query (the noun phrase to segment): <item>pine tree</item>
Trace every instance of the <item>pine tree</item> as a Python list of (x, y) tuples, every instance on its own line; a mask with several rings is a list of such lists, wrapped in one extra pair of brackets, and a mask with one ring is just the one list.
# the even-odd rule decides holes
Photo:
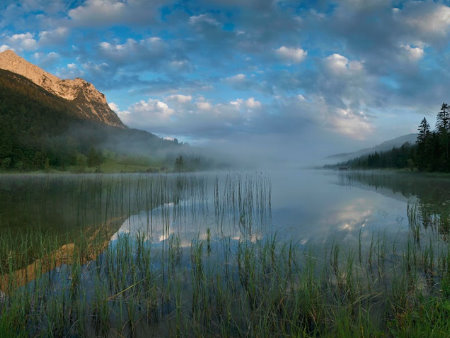
[(425, 117), (424, 117), (420, 124), (418, 128), (419, 133), (417, 139), (417, 143), (420, 144), (425, 142), (429, 136), (430, 134), (430, 126), (427, 121)]
[(430, 127), (425, 117), (424, 117), (420, 124), (418, 128), (419, 133), (417, 139), (417, 149), (416, 162), (419, 170), (425, 170), (429, 164), (429, 155), (428, 151), (430, 140), (431, 133), (430, 131)]
[(440, 170), (447, 171), (449, 168), (449, 140), (448, 133), (450, 125), (450, 121), (449, 108), (448, 104), (443, 103), (441, 107), (441, 111), (437, 115), (437, 120), (436, 124), (437, 128), (437, 131), (439, 135), (440, 142), (440, 146), (443, 151), (443, 155), (442, 157)]
[(445, 103), (443, 103), (441, 107), (441, 111), (437, 114), (437, 120), (436, 125), (438, 132), (447, 131), (448, 131), (450, 124), (449, 106)]

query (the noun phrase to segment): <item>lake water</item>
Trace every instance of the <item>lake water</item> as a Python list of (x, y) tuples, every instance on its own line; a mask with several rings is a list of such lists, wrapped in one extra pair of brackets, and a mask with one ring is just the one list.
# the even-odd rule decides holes
[(176, 235), (184, 246), (189, 246), (193, 239), (218, 238), (228, 237), (235, 240), (248, 236), (253, 240), (275, 237), (283, 241), (290, 241), (300, 246), (318, 245), (334, 242), (355, 243), (362, 237), (368, 239), (374, 234), (401, 239), (411, 231), (408, 209), (415, 208), (424, 230), (438, 232), (446, 238), (449, 227), (450, 180), (423, 176), (415, 174), (384, 172), (358, 172), (315, 170), (287, 170), (281, 171), (238, 173), (215, 173), (161, 176), (157, 175), (8, 175), (0, 177), (0, 227), (4, 230), (13, 230), (13, 236), (31, 231), (55, 238), (54, 245), (61, 245), (70, 242), (84, 231), (92, 233), (102, 228), (102, 239), (106, 241), (117, 238), (119, 234), (143, 234), (155, 244), (164, 243), (172, 235)]
[[(205, 173), (156, 175), (0, 175), (0, 312), (8, 319), (20, 309), (20, 318), (28, 318), (21, 328), (30, 335), (85, 336), (99, 335), (126, 336), (152, 336), (179, 335), (184, 330), (191, 336), (209, 335), (220, 327), (228, 335), (261, 336), (273, 331), (266, 328), (257, 329), (262, 320), (274, 319), (273, 329), (293, 319), (290, 314), (303, 308), (298, 302), (307, 301), (304, 305), (329, 303), (334, 310), (346, 296), (354, 306), (372, 312), (366, 324), (384, 326), (382, 314), (391, 307), (389, 298), (402, 290), (441, 295), (439, 282), (447, 269), (450, 210), (450, 179), (405, 173), (310, 170), (279, 170), (262, 172)], [(283, 299), (289, 299), (279, 319)], [(313, 336), (317, 326), (305, 326)], [(314, 310), (305, 311), (306, 319)]]

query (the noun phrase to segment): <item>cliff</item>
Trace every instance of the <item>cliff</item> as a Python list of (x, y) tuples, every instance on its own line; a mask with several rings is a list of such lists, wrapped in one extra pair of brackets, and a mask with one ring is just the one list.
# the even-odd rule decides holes
[(26, 78), (47, 91), (74, 104), (78, 114), (81, 118), (98, 122), (108, 125), (121, 128), (126, 128), (115, 112), (111, 110), (107, 102), (104, 94), (100, 92), (90, 83), (82, 79), (78, 78), (72, 80), (68, 79), (61, 79), (43, 70), (37, 66), (30, 63), (10, 50), (0, 53), (0, 68), (20, 75)]

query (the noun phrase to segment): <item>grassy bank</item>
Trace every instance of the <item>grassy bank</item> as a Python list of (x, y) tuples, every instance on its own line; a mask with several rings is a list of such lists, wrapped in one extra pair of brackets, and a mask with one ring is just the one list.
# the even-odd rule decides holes
[(181, 247), (178, 237), (172, 235), (163, 246), (153, 245), (142, 236), (132, 237), (123, 234), (104, 251), (104, 246), (79, 243), (70, 254), (48, 255), (36, 263), (33, 280), (18, 289), (13, 258), (2, 266), (2, 283), (4, 290), (0, 307), (0, 331), (2, 335), (21, 336), (149, 335), (194, 336), (369, 336), (445, 337), (450, 331), (450, 252), (448, 244), (430, 242), (421, 246), (411, 239), (401, 245), (374, 238), (368, 249), (345, 250), (337, 244), (326, 250), (319, 248), (300, 250), (293, 244), (281, 244), (274, 238), (264, 241), (195, 239), (190, 247)]

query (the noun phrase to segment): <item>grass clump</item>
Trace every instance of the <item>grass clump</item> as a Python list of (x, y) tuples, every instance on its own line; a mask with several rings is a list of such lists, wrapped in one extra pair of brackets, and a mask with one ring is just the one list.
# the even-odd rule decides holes
[[(73, 204), (76, 210), (67, 209), (80, 219), (101, 221), (99, 226), (78, 227), (75, 235), (47, 239), (34, 230), (11, 233), (4, 231), (5, 238), (13, 238), (19, 243), (32, 243), (32, 251), (25, 245), (18, 245), (15, 249), (5, 240), (0, 240), (0, 277), (2, 293), (0, 299), (0, 336), (223, 336), (279, 337), (352, 336), (365, 337), (380, 336), (444, 337), (448, 335), (450, 307), (450, 250), (447, 241), (442, 239), (439, 232), (426, 232), (420, 226), (420, 217), (415, 216), (417, 208), (407, 208), (412, 225), (409, 237), (401, 240), (390, 240), (386, 236), (360, 231), (357, 246), (345, 246), (341, 243), (306, 247), (294, 242), (285, 242), (263, 230), (271, 220), (270, 202), (271, 191), (270, 182), (263, 176), (230, 175), (208, 180), (196, 175), (151, 176), (114, 177), (82, 181), (73, 194), (89, 197), (89, 204)], [(196, 235), (187, 242), (180, 229), (190, 230), (197, 224)], [(138, 215), (139, 231), (132, 231), (131, 222)], [(91, 214), (89, 206), (96, 205), (97, 214)]]

